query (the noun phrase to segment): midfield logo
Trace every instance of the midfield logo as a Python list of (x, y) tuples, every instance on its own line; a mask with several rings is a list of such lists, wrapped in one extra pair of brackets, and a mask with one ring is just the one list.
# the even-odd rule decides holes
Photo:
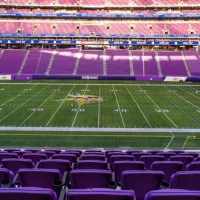
[(101, 97), (93, 95), (89, 95), (85, 94), (84, 95), (76, 94), (77, 95), (69, 94), (71, 95), (67, 95), (69, 96), (63, 100), (70, 101), (74, 101), (81, 105), (83, 104), (87, 104), (96, 102), (100, 102), (104, 100), (101, 98)]

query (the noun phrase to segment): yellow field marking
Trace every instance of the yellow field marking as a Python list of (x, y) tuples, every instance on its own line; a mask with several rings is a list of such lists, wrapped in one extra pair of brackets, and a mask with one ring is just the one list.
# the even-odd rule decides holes
[(14, 134), (10, 133), (12, 134), (0, 134), (0, 138), (2, 136), (43, 136), (60, 137), (125, 137), (129, 138), (133, 137), (144, 138), (171, 138), (171, 136), (154, 135), (107, 135), (109, 134), (104, 135), (94, 134), (96, 135), (84, 134), (21, 134), (23, 133), (18, 134)]
[(196, 139), (196, 136), (187, 136), (187, 137), (184, 143), (183, 144), (182, 148), (181, 149), (183, 150), (187, 144), (188, 140), (189, 140), (193, 139), (191, 140)]

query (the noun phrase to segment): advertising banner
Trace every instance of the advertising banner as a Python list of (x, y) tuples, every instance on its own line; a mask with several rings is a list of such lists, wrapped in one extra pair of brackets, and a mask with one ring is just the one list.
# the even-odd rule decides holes
[(11, 80), (11, 75), (0, 75), (0, 80)]
[(97, 80), (98, 78), (98, 76), (82, 76), (82, 79), (89, 80)]
[(164, 80), (164, 81), (175, 82), (185, 82), (187, 78), (188, 77), (172, 77), (174, 76), (170, 77), (172, 76), (167, 76)]

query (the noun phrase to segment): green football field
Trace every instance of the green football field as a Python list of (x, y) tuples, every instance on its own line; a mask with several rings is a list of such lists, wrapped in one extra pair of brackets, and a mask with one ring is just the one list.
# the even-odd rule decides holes
[(113, 148), (118, 147), (127, 148), (131, 147), (143, 149), (173, 149), (200, 149), (200, 85), (195, 83), (191, 84), (181, 83), (182, 84), (164, 83), (117, 81), (54, 81), (4, 82), (0, 82), (0, 146), (43, 147), (56, 147)]

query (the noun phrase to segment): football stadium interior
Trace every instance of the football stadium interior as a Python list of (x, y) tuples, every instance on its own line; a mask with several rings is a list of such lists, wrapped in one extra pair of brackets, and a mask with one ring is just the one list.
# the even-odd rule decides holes
[(200, 0), (0, 0), (0, 200), (200, 200)]

